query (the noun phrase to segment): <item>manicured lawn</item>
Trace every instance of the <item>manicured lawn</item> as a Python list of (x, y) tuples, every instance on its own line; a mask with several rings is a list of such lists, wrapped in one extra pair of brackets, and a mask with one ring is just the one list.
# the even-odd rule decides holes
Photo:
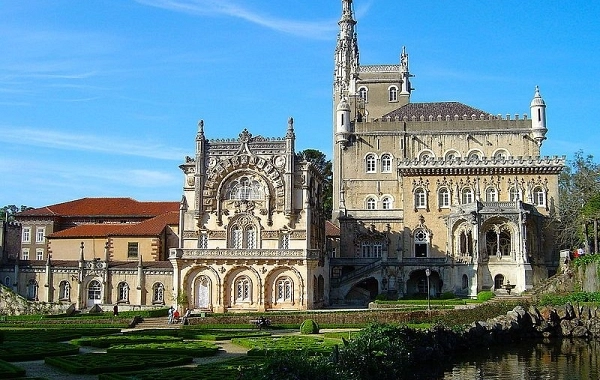
[(292, 351), (303, 350), (311, 354), (328, 354), (332, 352), (334, 346), (342, 342), (337, 339), (332, 339), (315, 336), (295, 335), (291, 336), (263, 337), (251, 338), (234, 338), (231, 342), (250, 349), (247, 354), (250, 356), (266, 356), (271, 352)]
[(45, 363), (65, 370), (68, 372), (76, 374), (96, 374), (114, 372), (143, 370), (150, 368), (157, 368), (177, 366), (191, 363), (194, 359), (190, 356), (186, 356), (166, 354), (128, 355), (120, 353), (115, 353), (97, 354), (91, 353), (72, 356), (46, 357)]
[(37, 342), (33, 340), (28, 341), (4, 341), (0, 347), (0, 359), (7, 361), (23, 361), (40, 360), (49, 356), (72, 355), (79, 353), (79, 347), (66, 343), (44, 342), (45, 341)]

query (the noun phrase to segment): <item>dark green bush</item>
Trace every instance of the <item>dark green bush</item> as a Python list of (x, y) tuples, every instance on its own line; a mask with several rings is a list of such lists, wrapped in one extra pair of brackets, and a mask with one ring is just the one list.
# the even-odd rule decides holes
[(318, 334), (319, 332), (319, 326), (316, 322), (311, 319), (308, 319), (303, 321), (300, 327), (300, 332), (303, 334)]
[(600, 303), (600, 292), (573, 292), (575, 293), (563, 294), (557, 294), (553, 293), (549, 294), (544, 294), (541, 298), (539, 304), (542, 306), (562, 306), (568, 303)]
[(491, 291), (482, 291), (477, 294), (477, 300), (483, 302), (487, 301), (495, 297), (495, 294)]
[(455, 299), (456, 297), (456, 295), (452, 292), (445, 292), (441, 294), (439, 298), (443, 300), (448, 300)]
[(375, 299), (377, 301), (384, 301), (388, 300), (388, 298), (387, 294), (381, 293), (382, 294), (378, 294)]
[(21, 377), (25, 376), (25, 372), (26, 372), (24, 369), (14, 365), (2, 360), (0, 360), (0, 378), (3, 379), (9, 379)]
[(79, 353), (79, 347), (70, 344), (64, 343), (25, 341), (5, 341), (0, 348), (0, 359), (7, 361), (24, 361), (39, 360), (49, 356), (62, 355), (73, 355)]

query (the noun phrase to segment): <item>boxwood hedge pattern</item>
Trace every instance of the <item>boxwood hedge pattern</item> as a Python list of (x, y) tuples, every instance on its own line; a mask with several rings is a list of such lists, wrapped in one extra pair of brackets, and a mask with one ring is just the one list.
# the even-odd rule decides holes
[(244, 356), (231, 359), (226, 361), (197, 366), (198, 367), (182, 367), (124, 373), (101, 374), (98, 380), (162, 380), (166, 379), (189, 380), (212, 380), (235, 379), (240, 377), (240, 374), (246, 371), (251, 371), (253, 367), (263, 364), (265, 359), (261, 357), (253, 357)]
[(127, 335), (163, 336), (175, 336), (187, 339), (193, 339), (217, 341), (226, 340), (230, 340), (236, 337), (250, 337), (269, 336), (272, 334), (267, 331), (259, 331), (255, 329), (244, 329), (240, 330), (222, 329), (195, 329), (157, 329), (135, 330), (126, 331), (122, 334)]
[(25, 375), (26, 371), (24, 369), (14, 365), (2, 360), (0, 360), (0, 378), (3, 379), (9, 379), (26, 376)]
[(143, 354), (151, 354), (164, 353), (172, 355), (176, 354), (183, 355), (187, 355), (195, 357), (203, 357), (215, 355), (218, 351), (219, 347), (213, 343), (198, 341), (189, 341), (183, 342), (156, 343), (136, 344), (117, 345), (107, 348), (107, 353)]
[(83, 338), (72, 340), (71, 343), (81, 346), (90, 346), (100, 348), (107, 348), (113, 345), (136, 344), (158, 343), (169, 342), (182, 341), (184, 338), (169, 336), (155, 336), (133, 335), (111, 335), (109, 336), (104, 336), (87, 338)]
[(44, 360), (46, 364), (60, 368), (70, 373), (79, 374), (95, 374), (126, 371), (135, 371), (150, 368), (157, 368), (177, 366), (192, 363), (193, 359), (191, 356), (186, 356), (166, 354), (129, 355), (125, 355), (121, 353), (112, 353), (100, 354), (88, 353), (74, 356), (48, 357)]
[(25, 341), (29, 342), (33, 341), (56, 342), (60, 342), (67, 341), (85, 336), (95, 336), (115, 334), (120, 332), (120, 329), (116, 328), (93, 328), (89, 329), (71, 328), (64, 329), (54, 328), (43, 328), (39, 329), (33, 328), (27, 328), (23, 329), (13, 329), (4, 331), (6, 341)]
[(40, 360), (50, 356), (73, 355), (77, 354), (79, 351), (79, 347), (67, 343), (45, 342), (38, 342), (29, 340), (31, 341), (5, 341), (0, 347), (0, 359), (2, 360), (14, 362), (15, 361), (25, 361)]
[(335, 346), (341, 343), (339, 339), (325, 339), (321, 337), (309, 336), (293, 336), (260, 337), (256, 338), (234, 338), (231, 342), (250, 349), (247, 354), (250, 356), (265, 356), (272, 352), (291, 351), (303, 350), (313, 355), (322, 354), (330, 354)]

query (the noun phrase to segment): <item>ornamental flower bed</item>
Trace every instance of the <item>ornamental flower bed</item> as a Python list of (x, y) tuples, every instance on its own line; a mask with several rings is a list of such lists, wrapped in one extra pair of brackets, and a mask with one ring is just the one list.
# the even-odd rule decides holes
[(0, 360), (0, 378), (3, 379), (9, 379), (26, 376), (25, 375), (26, 371), (23, 369), (19, 367), (2, 360)]
[(0, 347), (0, 359), (2, 360), (14, 362), (15, 361), (25, 361), (40, 360), (50, 356), (73, 355), (77, 354), (79, 351), (79, 347), (66, 343), (45, 342), (25, 341), (5, 341)]
[(335, 346), (341, 343), (338, 339), (325, 339), (321, 337), (305, 336), (280, 336), (278, 337), (240, 338), (234, 338), (231, 342), (250, 349), (246, 355), (253, 356), (265, 356), (270, 353), (302, 350), (311, 355), (326, 354), (330, 354)]
[(113, 345), (138, 344), (171, 342), (182, 341), (183, 339), (178, 337), (168, 336), (119, 335), (109, 335), (111, 336), (106, 336), (76, 339), (71, 341), (73, 344), (81, 346), (90, 346), (100, 348), (107, 348)]
[(240, 378), (240, 374), (250, 370), (253, 366), (264, 364), (264, 358), (258, 357), (250, 357), (244, 356), (221, 362), (202, 365), (195, 367), (183, 367), (125, 373), (119, 373), (103, 374), (99, 375), (99, 380), (163, 380), (167, 379), (188, 380), (212, 380), (235, 379)]
[(118, 345), (112, 346), (107, 349), (108, 353), (141, 354), (152, 354), (163, 353), (171, 355), (187, 355), (195, 357), (205, 357), (215, 355), (218, 351), (219, 347), (213, 343), (198, 341), (188, 341), (184, 342), (154, 343)]
[(46, 364), (60, 368), (70, 373), (79, 374), (95, 374), (126, 371), (135, 371), (150, 368), (157, 368), (177, 366), (191, 363), (194, 359), (190, 356), (172, 355), (168, 354), (146, 355), (125, 355), (121, 353), (117, 353), (95, 354), (91, 353), (72, 356), (48, 357), (44, 360)]

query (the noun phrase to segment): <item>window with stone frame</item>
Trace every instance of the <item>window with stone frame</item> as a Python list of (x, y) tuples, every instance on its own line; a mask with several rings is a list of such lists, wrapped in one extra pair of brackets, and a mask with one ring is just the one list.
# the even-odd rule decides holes
[(279, 244), (279, 248), (282, 249), (289, 249), (290, 235), (289, 233), (284, 233), (280, 234)]
[(369, 173), (375, 173), (376, 171), (376, 158), (374, 154), (368, 154), (365, 159), (366, 168), (366, 172)]
[(125, 282), (120, 282), (118, 285), (118, 302), (124, 302), (128, 303), (129, 301), (129, 285)]
[(515, 186), (512, 186), (509, 190), (509, 201), (514, 202), (515, 202), (522, 199), (521, 194), (521, 192), (519, 188)]
[(208, 247), (208, 234), (204, 232), (203, 232), (199, 234), (198, 239), (198, 248), (201, 249), (207, 249)]
[(246, 276), (242, 276), (236, 279), (234, 287), (235, 291), (235, 299), (236, 303), (252, 303), (252, 283), (250, 279)]
[(374, 197), (368, 197), (366, 201), (366, 206), (367, 210), (375, 210), (376, 208), (376, 201)]
[(31, 241), (31, 227), (23, 227), (22, 230), (22, 242), (25, 243), (30, 243)]
[(44, 242), (45, 234), (45, 227), (37, 227), (36, 230), (36, 243), (42, 243)]
[(59, 300), (63, 301), (70, 300), (70, 294), (71, 286), (69, 282), (65, 280), (64, 280), (60, 282), (59, 287)]
[(164, 286), (162, 283), (158, 282), (153, 285), (152, 292), (153, 296), (152, 301), (155, 304), (164, 304)]
[(381, 258), (383, 249), (383, 243), (380, 241), (362, 241), (361, 244), (361, 258)]
[(391, 86), (388, 91), (388, 98), (389, 102), (397, 102), (398, 100), (397, 93), (398, 95), (398, 88), (395, 86)]
[(462, 189), (461, 194), (461, 203), (464, 204), (468, 204), (474, 202), (474, 196), (473, 191), (470, 187), (466, 187)]
[(387, 210), (391, 209), (392, 207), (392, 201), (390, 197), (386, 196), (384, 198), (383, 196), (381, 203), (382, 205), (382, 209)]
[(37, 301), (38, 299), (38, 290), (39, 286), (36, 280), (34, 279), (30, 279), (27, 284), (26, 293), (27, 298), (28, 300)]
[(360, 87), (358, 91), (358, 97), (362, 99), (366, 102), (368, 99), (367, 100), (368, 95), (368, 91), (366, 87)]
[(427, 199), (426, 192), (424, 188), (418, 188), (414, 190), (415, 203), (415, 207), (416, 209), (423, 208), (427, 208)]
[(414, 230), (414, 247), (415, 257), (422, 258), (428, 257), (429, 246), (430, 240), (428, 231), (422, 228)]
[(438, 190), (438, 200), (439, 208), (449, 208), (450, 206), (450, 192), (448, 188), (447, 187), (443, 187)]
[(536, 206), (545, 206), (546, 204), (546, 194), (544, 190), (541, 186), (537, 186), (533, 189), (532, 193), (533, 197), (533, 204)]
[(99, 281), (93, 280), (88, 285), (88, 300), (94, 300), (96, 301), (101, 300), (101, 295), (102, 289), (101, 285)]
[(485, 191), (486, 197), (486, 202), (497, 202), (498, 200), (498, 192), (496, 188), (492, 186), (488, 186)]
[(386, 173), (388, 173), (392, 171), (392, 160), (391, 155), (386, 153), (381, 156), (381, 172)]
[(279, 278), (276, 282), (276, 301), (280, 303), (285, 302), (291, 303), (295, 300), (293, 299), (294, 289), (294, 285), (292, 280), (288, 277)]
[(21, 259), (26, 261), (29, 260), (29, 248), (24, 248), (23, 250), (22, 248)]
[(137, 258), (139, 253), (139, 243), (137, 242), (128, 242), (128, 246), (127, 257), (130, 258)]
[(233, 200), (263, 200), (265, 197), (265, 187), (262, 182), (262, 181), (249, 175), (245, 176), (242, 176), (229, 182), (226, 188), (226, 199)]
[(36, 260), (40, 261), (44, 260), (44, 249), (39, 248), (37, 249), (36, 250)]

